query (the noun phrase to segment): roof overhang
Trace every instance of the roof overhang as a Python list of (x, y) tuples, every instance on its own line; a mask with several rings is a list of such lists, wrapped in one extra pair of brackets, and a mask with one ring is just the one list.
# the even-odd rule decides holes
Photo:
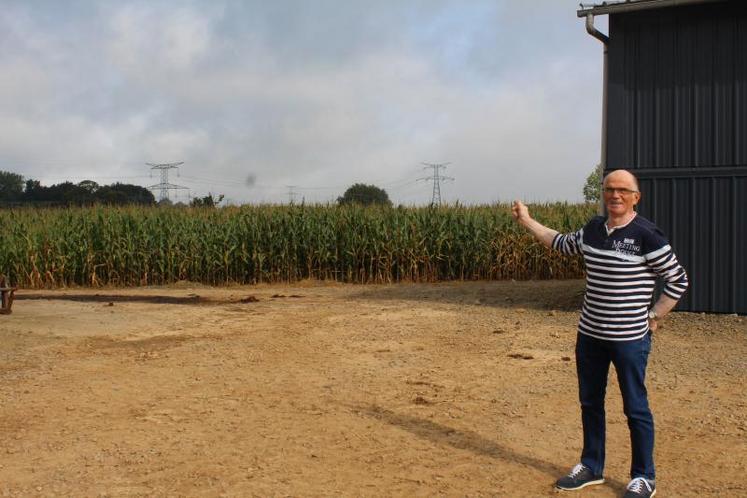
[(621, 0), (619, 1), (607, 1), (600, 4), (585, 5), (580, 3), (581, 9), (577, 11), (577, 17), (585, 17), (590, 14), (594, 16), (601, 15), (629, 12), (641, 10), (671, 7), (678, 7), (687, 5), (721, 2), (725, 0)]

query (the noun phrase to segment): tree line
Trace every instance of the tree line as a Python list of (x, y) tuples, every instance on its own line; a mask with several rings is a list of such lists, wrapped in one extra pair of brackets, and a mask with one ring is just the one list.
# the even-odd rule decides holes
[(98, 204), (116, 205), (133, 204), (155, 204), (155, 199), (151, 191), (144, 187), (130, 184), (116, 183), (109, 185), (102, 185), (90, 180), (85, 180), (78, 183), (74, 183), (67, 181), (49, 186), (43, 186), (38, 180), (26, 179), (20, 174), (0, 170), (0, 204), (9, 205), (73, 205), (80, 206)]
[[(100, 185), (96, 182), (89, 180), (74, 183), (67, 181), (44, 187), (38, 180), (26, 179), (20, 174), (0, 170), (0, 205), (44, 205), (81, 206), (97, 204), (116, 205), (134, 204), (151, 205), (157, 203), (152, 192), (146, 188), (136, 185), (120, 183), (109, 185)], [(373, 204), (392, 205), (386, 191), (376, 186), (357, 183), (347, 189), (344, 194), (337, 199), (337, 204), (357, 204), (368, 205)], [(189, 204), (193, 207), (216, 207), (224, 200), (224, 195), (210, 193), (206, 196), (193, 198)]]

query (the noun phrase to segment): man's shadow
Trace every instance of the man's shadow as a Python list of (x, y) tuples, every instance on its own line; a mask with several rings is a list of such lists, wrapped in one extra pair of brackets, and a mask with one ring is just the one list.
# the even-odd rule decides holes
[[(357, 412), (403, 429), (419, 437), (440, 445), (448, 445), (458, 449), (465, 450), (493, 458), (534, 468), (551, 477), (548, 481), (548, 486), (552, 486), (555, 479), (567, 473), (570, 468), (562, 468), (555, 464), (531, 456), (518, 453), (511, 449), (503, 446), (474, 432), (465, 430), (459, 430), (425, 419), (397, 413), (377, 405), (351, 407)], [(625, 490), (625, 484), (615, 479), (606, 478), (605, 483), (617, 491)]]

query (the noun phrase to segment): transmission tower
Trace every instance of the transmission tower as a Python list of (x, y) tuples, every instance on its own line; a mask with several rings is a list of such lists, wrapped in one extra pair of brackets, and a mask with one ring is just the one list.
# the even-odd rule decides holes
[(178, 166), (184, 164), (184, 162), (177, 162), (173, 163), (161, 163), (163, 164), (146, 163), (146, 165), (151, 166), (151, 170), (160, 170), (161, 179), (161, 183), (147, 187), (150, 189), (160, 191), (159, 198), (159, 202), (165, 200), (169, 200), (169, 191), (171, 190), (188, 189), (188, 187), (181, 186), (169, 183), (169, 179), (168, 178), (170, 169), (176, 169), (178, 174)]
[(445, 169), (449, 163), (441, 163), (437, 164), (431, 163), (422, 163), (425, 169), (431, 168), (434, 175), (418, 179), (418, 181), (433, 181), (433, 189), (431, 206), (440, 205), (441, 203), (441, 194), (440, 183), (443, 181), (453, 181), (455, 178), (446, 176), (440, 175), (440, 170)]
[(295, 199), (298, 194), (294, 189), (298, 187), (294, 185), (288, 185), (285, 187), (289, 189), (288, 190), (289, 204), (293, 204), (295, 203)]

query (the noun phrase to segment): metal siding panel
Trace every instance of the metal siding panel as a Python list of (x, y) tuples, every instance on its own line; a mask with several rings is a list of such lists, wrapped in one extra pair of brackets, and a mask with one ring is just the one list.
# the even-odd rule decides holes
[(747, 15), (739, 16), (736, 26), (736, 39), (737, 47), (735, 51), (735, 95), (734, 93), (735, 125), (734, 133), (735, 139), (735, 164), (747, 165), (747, 126)]
[(651, 221), (655, 221), (655, 204), (654, 200), (656, 196), (654, 192), (654, 180), (642, 178), (639, 181), (639, 187), (641, 194), (641, 201), (638, 206), (637, 211), (643, 216)]
[(623, 63), (624, 85), (625, 94), (624, 95), (623, 110), (625, 118), (623, 122), (624, 130), (623, 140), (625, 145), (622, 151), (622, 166), (633, 168), (638, 167), (639, 163), (638, 153), (637, 132), (638, 127), (637, 102), (638, 95), (637, 78), (635, 69), (638, 58), (639, 36), (638, 30), (632, 26), (626, 26), (626, 36), (624, 40), (624, 59)]
[(652, 221), (667, 235), (672, 232), (672, 227), (671, 218), (672, 214), (670, 210), (672, 193), (671, 192), (671, 182), (667, 179), (657, 179), (653, 181), (655, 188), (655, 198), (651, 200), (654, 205)]
[(715, 260), (712, 266), (714, 273), (711, 277), (714, 282), (711, 311), (722, 312), (732, 312), (731, 301), (731, 291), (734, 274), (734, 269), (731, 263), (733, 246), (732, 242), (734, 235), (731, 230), (733, 225), (733, 205), (732, 192), (733, 178), (713, 178), (714, 211), (711, 220), (714, 234), (713, 246), (714, 250), (713, 256)]
[(639, 53), (635, 63), (636, 87), (636, 164), (640, 167), (656, 167), (656, 123), (657, 95), (656, 90), (657, 86), (656, 77), (658, 35), (656, 25), (651, 17), (645, 17), (638, 26)]
[(735, 56), (736, 26), (735, 19), (722, 16), (714, 20), (715, 36), (715, 49), (713, 53), (714, 69), (714, 159), (712, 165), (729, 165), (734, 164), (733, 144), (734, 140), (734, 106)]
[(706, 5), (613, 15), (610, 20), (610, 93), (608, 123), (608, 162), (631, 168), (678, 167), (747, 166), (747, 144), (742, 138), (745, 123), (747, 86), (747, 2), (732, 2), (721, 8)]
[(694, 137), (695, 148), (693, 166), (701, 167), (713, 164), (713, 121), (714, 117), (713, 110), (713, 41), (714, 31), (712, 23), (706, 22), (701, 22), (696, 25), (696, 44), (694, 72), (694, 87), (695, 108), (694, 125), (695, 130)]
[(655, 156), (652, 166), (667, 166), (673, 164), (674, 140), (674, 122), (675, 55), (675, 41), (674, 20), (673, 16), (660, 16), (657, 31), (658, 36), (654, 63), (656, 84), (655, 91), (655, 133), (654, 140)]
[[(691, 189), (691, 179), (673, 179), (672, 213), (673, 219), (670, 242), (678, 259), (689, 275), (690, 269), (694, 263), (693, 259), (694, 255), (691, 249), (694, 233), (691, 221), (693, 204), (691, 200), (690, 187)], [(686, 292), (685, 296), (678, 305), (678, 309), (692, 309), (692, 296), (690, 292)]]
[(734, 235), (735, 239), (733, 244), (734, 248), (733, 262), (735, 279), (733, 284), (735, 307), (734, 311), (743, 314), (747, 314), (747, 177), (735, 178), (735, 185), (734, 189), (736, 196), (736, 202), (734, 206)]
[(692, 311), (707, 311), (711, 310), (710, 297), (712, 293), (711, 281), (713, 258), (711, 242), (712, 238), (711, 229), (711, 192), (710, 179), (693, 179), (693, 194), (692, 201), (694, 205), (700, 207), (693, 212), (692, 221), (694, 233), (692, 250), (698, 256), (690, 269), (690, 291), (692, 295)]
[(689, 18), (682, 15), (677, 15), (676, 22), (674, 70), (675, 76), (675, 120), (672, 126), (675, 128), (673, 145), (675, 158), (671, 166), (676, 167), (687, 167), (693, 164), (695, 144), (694, 135), (695, 131), (694, 126), (695, 117), (694, 100), (694, 82), (695, 27)]
[(624, 42), (626, 35), (624, 24), (624, 19), (616, 18), (610, 18), (610, 33), (615, 33), (608, 46), (608, 116), (614, 116), (614, 120), (608, 118), (607, 143), (607, 165), (616, 168), (629, 164), (623, 156), (623, 151), (627, 149), (627, 144), (625, 140), (626, 124), (631, 120), (625, 112), (625, 95), (626, 91), (624, 86), (625, 74), (623, 62), (612, 64), (609, 61), (624, 61), (625, 56), (624, 49)]
[[(645, 217), (652, 221), (663, 233), (666, 238), (672, 243), (673, 233), (676, 233), (674, 214), (672, 207), (673, 201), (673, 194), (672, 181), (666, 178), (653, 178), (645, 182), (648, 184), (648, 201), (643, 198), (643, 193), (641, 202), (647, 205), (646, 213), (640, 213)], [(656, 297), (658, 298), (663, 286), (663, 282), (659, 281), (657, 285)], [(678, 303), (679, 307), (682, 308), (684, 303)]]

